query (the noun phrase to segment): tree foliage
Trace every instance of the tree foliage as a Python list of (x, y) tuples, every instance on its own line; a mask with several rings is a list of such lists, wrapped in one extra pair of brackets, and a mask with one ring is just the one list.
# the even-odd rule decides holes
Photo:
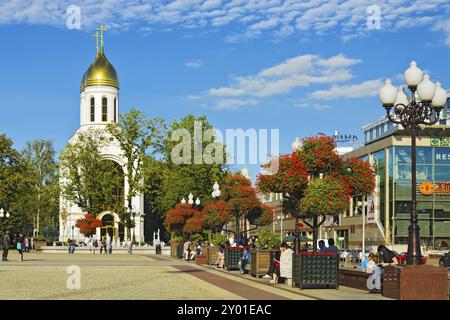
[(105, 137), (100, 131), (91, 131), (79, 134), (76, 141), (68, 144), (60, 156), (60, 164), (63, 181), (61, 188), (62, 193), (65, 199), (79, 206), (82, 210), (96, 215), (106, 210), (117, 211), (118, 208), (123, 207), (123, 172), (121, 166), (113, 161), (107, 160), (102, 156), (100, 150), (104, 145)]
[(83, 218), (77, 220), (75, 226), (80, 229), (80, 233), (81, 233), (88, 237), (95, 233), (96, 232), (96, 228), (99, 228), (103, 226), (103, 224), (101, 220), (97, 219), (95, 215), (93, 214), (88, 213), (83, 216)]
[[(337, 153), (334, 140), (330, 137), (321, 135), (304, 139), (301, 147), (288, 155), (279, 156), (279, 170), (269, 175), (258, 175), (257, 180), (258, 189), (263, 193), (283, 193), (283, 210), (295, 217), (303, 219), (305, 223), (313, 228), (313, 236), (317, 236), (317, 228), (325, 221), (324, 217), (318, 225), (316, 216), (336, 215), (346, 210), (349, 203), (349, 197), (355, 195), (368, 195), (373, 192), (375, 184), (374, 173), (369, 164), (363, 161), (355, 159), (343, 161)], [(313, 226), (305, 220), (310, 218), (314, 221)], [(266, 163), (264, 167), (270, 167)], [(270, 164), (272, 168), (277, 166)]]
[(25, 148), (21, 154), (28, 172), (27, 178), (29, 182), (28, 187), (25, 191), (21, 193), (21, 209), (27, 212), (29, 216), (33, 219), (34, 226), (39, 234), (42, 229), (51, 229), (56, 230), (58, 226), (59, 202), (59, 183), (58, 166), (56, 160), (56, 153), (51, 140), (35, 140), (27, 143)]

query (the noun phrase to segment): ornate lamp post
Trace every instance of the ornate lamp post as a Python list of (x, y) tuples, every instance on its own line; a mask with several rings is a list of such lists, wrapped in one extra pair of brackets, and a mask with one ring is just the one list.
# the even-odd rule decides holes
[(446, 92), (441, 86), (438, 81), (435, 85), (426, 73), (424, 76), (422, 70), (418, 68), (416, 62), (412, 61), (409, 68), (404, 72), (404, 79), (411, 92), (410, 98), (406, 93), (401, 85), (398, 89), (392, 86), (391, 80), (386, 80), (385, 85), (380, 89), (379, 96), (382, 103), (386, 111), (388, 119), (393, 123), (402, 125), (405, 129), (409, 129), (411, 136), (411, 141), (412, 163), (411, 167), (412, 179), (412, 192), (411, 213), (409, 230), (408, 245), (406, 260), (406, 265), (418, 265), (422, 264), (422, 257), (420, 245), (420, 228), (418, 224), (418, 217), (416, 207), (417, 203), (416, 196), (416, 137), (421, 125), (432, 125), (437, 123), (440, 119), (440, 114), (446, 102), (447, 98)]
[(5, 215), (4, 211), (6, 211), (2, 208), (0, 208), (0, 219), (2, 220), (3, 218), (7, 218), (7, 220), (10, 216), (10, 214), (8, 210)]
[[(193, 205), (195, 203), (196, 206), (199, 206), (201, 202), (199, 198), (197, 197), (195, 201), (193, 200), (193, 196), (191, 192), (188, 196), (188, 200), (187, 203), (190, 203), (188, 204)], [(182, 198), (181, 203), (182, 204), (186, 204), (186, 202), (185, 198)]]

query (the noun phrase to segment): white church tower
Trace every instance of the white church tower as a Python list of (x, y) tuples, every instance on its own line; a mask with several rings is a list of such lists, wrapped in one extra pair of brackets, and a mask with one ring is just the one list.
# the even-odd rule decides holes
[[(105, 28), (101, 26), (96, 33), (97, 43), (96, 57), (83, 76), (80, 88), (80, 127), (69, 140), (69, 144), (75, 142), (79, 134), (95, 129), (105, 130), (105, 134), (109, 134), (106, 129), (108, 123), (117, 123), (119, 119), (119, 82), (116, 70), (106, 57), (104, 50), (104, 34)], [(83, 240), (84, 236), (79, 231), (75, 224), (78, 219), (82, 218), (85, 213), (76, 205), (61, 197), (60, 202), (60, 241), (67, 241), (67, 239)], [(99, 241), (102, 237), (110, 238), (115, 245), (127, 239), (128, 234), (116, 212), (104, 211), (96, 217), (103, 221), (103, 228), (97, 228), (96, 237)], [(105, 160), (113, 161), (124, 174), (123, 179), (124, 183), (123, 190), (125, 196), (128, 191), (126, 174), (126, 162), (117, 140), (111, 139), (109, 143), (99, 151)], [(144, 195), (140, 194), (134, 197), (132, 201), (133, 210), (136, 214), (135, 218), (134, 239), (139, 243), (144, 241)]]

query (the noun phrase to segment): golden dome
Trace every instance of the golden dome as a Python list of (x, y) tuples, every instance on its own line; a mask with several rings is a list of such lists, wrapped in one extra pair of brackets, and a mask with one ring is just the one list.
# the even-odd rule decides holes
[(102, 47), (98, 52), (95, 60), (90, 66), (83, 76), (81, 84), (80, 92), (84, 91), (86, 87), (91, 86), (111, 86), (119, 89), (119, 82), (116, 70), (106, 57)]

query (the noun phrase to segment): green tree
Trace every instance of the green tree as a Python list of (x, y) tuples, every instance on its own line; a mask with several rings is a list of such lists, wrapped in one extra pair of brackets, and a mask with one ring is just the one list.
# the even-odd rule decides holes
[(46, 140), (35, 140), (27, 143), (25, 148), (22, 152), (22, 157), (27, 168), (28, 173), (29, 187), (21, 195), (21, 201), (25, 209), (32, 218), (34, 222), (34, 226), (38, 234), (40, 231), (40, 226), (56, 228), (58, 223), (59, 201), (59, 186), (58, 167), (55, 158), (55, 152), (52, 141)]
[[(168, 130), (165, 137), (162, 150), (165, 161), (167, 165), (162, 178), (161, 206), (162, 206), (164, 213), (174, 207), (184, 197), (191, 193), (196, 197), (200, 198), (204, 205), (212, 200), (211, 193), (214, 182), (222, 183), (227, 172), (225, 162), (225, 146), (221, 144), (213, 134), (213, 127), (207, 120), (206, 116), (196, 116), (190, 114), (177, 121), (173, 121)], [(185, 162), (180, 163), (176, 158), (184, 158)], [(211, 161), (213, 157), (217, 161)], [(202, 136), (202, 139), (196, 139)]]
[(106, 138), (100, 131), (93, 130), (78, 135), (76, 141), (67, 145), (60, 158), (61, 175), (63, 179), (61, 187), (61, 191), (65, 199), (77, 205), (87, 213), (92, 213), (96, 215), (106, 210), (119, 211), (123, 204), (123, 172), (120, 165), (112, 161), (104, 159), (100, 152)]
[(23, 211), (19, 210), (20, 201), (20, 195), (28, 186), (27, 173), (26, 166), (21, 158), (20, 154), (17, 150), (13, 148), (13, 141), (4, 134), (0, 134), (0, 208), (10, 212), (11, 214), (10, 218), (4, 219), (0, 222), (2, 230), (3, 232), (7, 229), (21, 231), (25, 229), (29, 222), (26, 215), (23, 214)]
[[(127, 183), (128, 191), (126, 195), (127, 209), (125, 218), (128, 222), (128, 226), (134, 229), (134, 221), (136, 213), (132, 207), (132, 198), (146, 190), (144, 176), (145, 168), (144, 164), (146, 157), (155, 155), (161, 148), (161, 143), (165, 127), (164, 121), (159, 118), (149, 119), (145, 119), (145, 115), (139, 110), (132, 108), (129, 112), (119, 117), (119, 123), (112, 123), (108, 125), (108, 130), (119, 143), (121, 149), (126, 160), (125, 169), (125, 174)], [(135, 240), (135, 236), (133, 231), (133, 243)]]

